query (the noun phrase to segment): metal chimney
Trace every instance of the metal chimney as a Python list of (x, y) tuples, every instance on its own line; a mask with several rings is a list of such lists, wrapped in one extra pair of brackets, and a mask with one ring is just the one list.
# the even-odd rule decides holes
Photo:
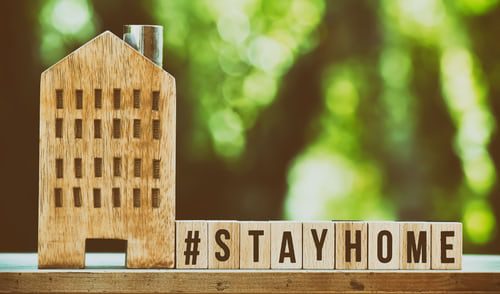
[(163, 27), (156, 25), (124, 25), (123, 36), (123, 40), (149, 59), (162, 68), (163, 50)]

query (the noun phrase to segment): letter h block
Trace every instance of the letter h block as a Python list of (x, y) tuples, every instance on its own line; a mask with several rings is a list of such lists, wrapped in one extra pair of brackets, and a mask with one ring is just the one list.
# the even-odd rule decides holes
[(368, 243), (368, 224), (365, 222), (335, 222), (336, 246), (336, 254), (335, 261), (336, 269), (367, 269), (368, 261), (368, 253), (367, 249)]

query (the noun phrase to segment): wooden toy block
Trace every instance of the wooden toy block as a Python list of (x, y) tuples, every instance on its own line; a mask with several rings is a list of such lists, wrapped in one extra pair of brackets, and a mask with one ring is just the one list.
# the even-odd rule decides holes
[(400, 231), (398, 222), (368, 222), (368, 269), (399, 269), (400, 263)]
[(427, 222), (402, 222), (400, 225), (400, 237), (401, 243), (400, 250), (401, 254), (400, 263), (400, 269), (430, 269), (431, 261), (431, 224)]
[(444, 222), (442, 223), (431, 223), (431, 232), (432, 236), (431, 243), (432, 247), (431, 262), (431, 268), (434, 269), (446, 270), (451, 269), (462, 269), (462, 224), (457, 222)]
[(208, 244), (208, 267), (212, 269), (239, 269), (240, 253), (240, 230), (239, 223), (235, 221), (208, 221), (208, 235), (209, 239)]
[[(127, 240), (126, 266), (130, 268), (173, 268), (175, 264), (175, 122), (176, 111), (175, 82), (173, 77), (109, 31), (104, 32), (42, 73), (40, 95), (39, 201), (38, 262), (39, 268), (84, 268), (85, 239), (116, 239)], [(134, 120), (140, 120), (140, 136), (134, 135), (131, 127)], [(158, 97), (158, 108), (153, 108), (153, 97)], [(137, 95), (141, 102), (137, 108), (133, 101)], [(134, 163), (140, 163), (136, 168), (139, 174), (134, 174)]]
[(240, 222), (240, 269), (270, 269), (270, 241), (271, 239), (270, 222)]
[(334, 259), (335, 247), (335, 226), (333, 222), (327, 221), (320, 222), (303, 222), (303, 269), (334, 269), (335, 263)]
[(271, 269), (298, 269), (302, 268), (302, 223), (293, 221), (271, 221)]
[(208, 225), (206, 221), (176, 221), (176, 268), (187, 269), (191, 268), (202, 269), (206, 269), (208, 266)]
[(335, 269), (367, 269), (368, 259), (367, 244), (368, 246), (368, 226), (366, 222), (353, 222), (344, 221), (340, 222), (335, 222), (336, 253), (335, 264)]

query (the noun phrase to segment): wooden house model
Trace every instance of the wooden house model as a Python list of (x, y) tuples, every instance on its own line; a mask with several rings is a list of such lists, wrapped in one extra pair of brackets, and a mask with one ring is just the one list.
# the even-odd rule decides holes
[(85, 239), (116, 239), (127, 240), (126, 265), (131, 268), (174, 268), (175, 241), (175, 81), (173, 77), (111, 32), (104, 32), (52, 66), (41, 74), (40, 107), (39, 194), (39, 234), (38, 238), (39, 268), (83, 268), (85, 264)]

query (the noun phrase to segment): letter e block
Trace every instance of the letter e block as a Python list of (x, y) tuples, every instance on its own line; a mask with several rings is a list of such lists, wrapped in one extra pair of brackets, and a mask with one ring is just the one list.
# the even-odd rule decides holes
[(271, 224), (271, 269), (298, 269), (302, 268), (302, 222), (286, 221), (272, 221)]
[(239, 228), (239, 223), (235, 221), (208, 221), (208, 267), (212, 269), (239, 269), (239, 247), (240, 243), (239, 239), (240, 235)]
[(176, 221), (176, 267), (181, 269), (188, 268), (196, 268), (200, 269), (205, 268), (206, 270), (208, 264), (207, 257), (208, 250), (207, 245), (208, 238), (207, 237), (207, 221)]
[(367, 269), (368, 261), (367, 242), (368, 244), (368, 226), (366, 222), (335, 222), (336, 242), (336, 256), (335, 260), (336, 264), (336, 269)]
[(402, 222), (400, 225), (400, 236), (401, 244), (400, 248), (401, 252), (400, 269), (430, 269), (431, 261), (431, 250), (430, 246), (431, 242), (431, 223), (425, 222)]
[(400, 263), (400, 238), (399, 222), (368, 222), (368, 269), (399, 269)]
[(270, 241), (271, 239), (270, 222), (240, 222), (240, 269), (270, 269)]
[(334, 269), (335, 263), (334, 264), (335, 242), (335, 226), (333, 222), (323, 222), (307, 222), (303, 223), (303, 269)]
[(431, 269), (437, 269), (447, 270), (452, 269), (461, 269), (462, 265), (462, 224), (457, 222), (445, 222), (441, 223), (431, 223), (432, 240), (431, 243), (432, 244)]

